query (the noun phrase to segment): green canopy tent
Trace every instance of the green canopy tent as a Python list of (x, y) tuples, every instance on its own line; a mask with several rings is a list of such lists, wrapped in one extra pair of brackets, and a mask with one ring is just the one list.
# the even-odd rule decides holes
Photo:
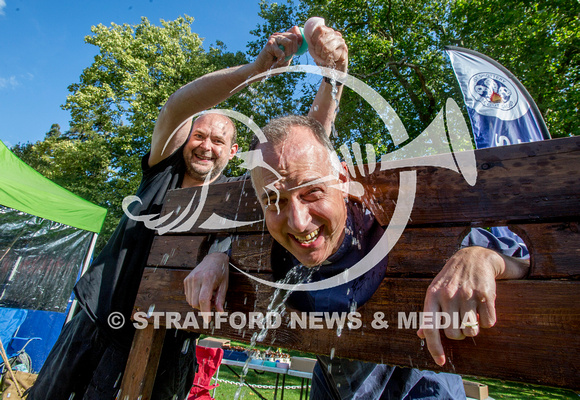
[(0, 141), (0, 200), (0, 204), (26, 213), (98, 234), (100, 231), (106, 215), (106, 209), (93, 204), (68, 191), (49, 180), (23, 162), (17, 157)]
[[(88, 268), (97, 238), (106, 216), (106, 210), (85, 200), (52, 182), (20, 160), (0, 140), (0, 307), (33, 310), (46, 319), (45, 313), (59, 315), (60, 325), (55, 328), (58, 334), (62, 325), (74, 284), (79, 274), (79, 270), (83, 272)], [(39, 363), (42, 364), (52, 344), (50, 340), (43, 340), (42, 346), (47, 347), (41, 351)], [(41, 320), (39, 328), (46, 330), (46, 320)]]

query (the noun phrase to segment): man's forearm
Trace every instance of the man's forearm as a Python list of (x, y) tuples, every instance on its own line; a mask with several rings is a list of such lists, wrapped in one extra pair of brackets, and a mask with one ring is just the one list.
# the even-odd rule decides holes
[(183, 121), (195, 114), (210, 108), (229, 98), (234, 93), (232, 91), (252, 76), (264, 71), (258, 71), (255, 65), (252, 63), (248, 64), (224, 69), (207, 74), (185, 85), (171, 95), (161, 111), (158, 121), (158, 126), (163, 126), (165, 130), (172, 131)]
[(334, 95), (332, 85), (323, 79), (308, 115), (321, 123), (324, 127), (327, 135), (331, 135), (332, 125), (335, 119), (339, 103), (343, 89), (343, 85), (337, 84)]

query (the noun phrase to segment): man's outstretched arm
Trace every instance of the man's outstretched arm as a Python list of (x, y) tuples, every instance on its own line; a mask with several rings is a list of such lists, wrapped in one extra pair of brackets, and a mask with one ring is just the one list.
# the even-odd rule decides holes
[[(251, 77), (266, 71), (270, 69), (288, 65), (290, 61), (286, 61), (285, 57), (297, 49), (298, 35), (292, 31), (272, 34), (257, 58), (251, 63), (209, 73), (183, 86), (171, 95), (161, 110), (155, 126), (152, 138), (149, 165), (153, 166), (170, 155), (184, 143), (188, 136), (191, 123), (186, 123), (180, 127), (185, 121), (190, 122), (193, 115), (208, 109), (227, 99), (235, 93), (234, 89), (241, 85)], [(285, 50), (280, 49), (280, 45), (284, 46)]]
[[(302, 37), (298, 28), (294, 27), (285, 33), (274, 33), (269, 39), (257, 59), (253, 63), (243, 66), (223, 70), (208, 74), (184, 86), (171, 97), (162, 111), (164, 121), (177, 121), (184, 118), (188, 118), (195, 113), (213, 106), (226, 99), (233, 94), (232, 90), (240, 85), (253, 76), (270, 69), (287, 65), (291, 62), (285, 58), (296, 52), (301, 44)], [(224, 252), (218, 251), (206, 256), (202, 261), (184, 280), (184, 290), (187, 302), (194, 308), (204, 312), (210, 312), (213, 306), (219, 311), (223, 311), (229, 279), (229, 256)], [(179, 131), (179, 138), (172, 138), (172, 147), (161, 156), (160, 160), (173, 152), (186, 140), (189, 127), (186, 126)], [(158, 132), (164, 132), (153, 138), (159, 140), (164, 137), (168, 137), (178, 124), (161, 121)], [(210, 93), (209, 97), (202, 96), (206, 92)]]

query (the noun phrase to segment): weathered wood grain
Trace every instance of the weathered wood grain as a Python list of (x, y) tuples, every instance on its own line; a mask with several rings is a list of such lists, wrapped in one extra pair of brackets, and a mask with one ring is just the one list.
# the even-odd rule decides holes
[[(406, 168), (417, 171), (417, 190), (410, 220), (402, 236), (389, 255), (387, 278), (369, 302), (359, 310), (363, 324), (359, 329), (343, 329), (339, 336), (336, 329), (289, 329), (286, 324), (268, 333), (264, 341), (275, 346), (322, 354), (333, 352), (335, 356), (474, 375), (580, 389), (580, 344), (577, 333), (580, 328), (580, 232), (580, 136), (476, 151), (478, 177), (475, 186), (469, 186), (460, 174), (443, 168), (427, 167)], [(531, 269), (527, 280), (498, 282), (496, 302), (498, 321), (495, 327), (483, 331), (475, 338), (461, 341), (443, 340), (449, 362), (441, 369), (435, 364), (413, 329), (397, 328), (398, 313), (420, 312), (430, 280), (458, 248), (462, 239), (473, 226), (486, 227), (508, 225), (525, 240), (531, 254)], [(208, 235), (216, 232), (199, 227), (213, 214), (236, 221), (260, 221), (252, 225), (218, 230), (231, 233), (233, 240), (231, 262), (242, 269), (269, 280), (275, 264), (270, 258), (271, 239), (268, 235), (251, 184), (247, 181), (210, 186), (206, 202), (192, 228), (185, 232), (160, 236), (155, 239), (140, 289), (135, 306), (135, 311), (178, 312), (182, 319), (191, 311), (183, 296), (183, 279), (209, 249)], [(392, 216), (399, 189), (399, 170), (388, 170), (357, 178), (365, 187), (365, 203), (382, 225), (387, 227)], [(272, 292), (271, 288), (259, 285), (238, 273), (231, 273), (226, 309), (230, 312), (265, 312)], [(199, 199), (199, 188), (169, 191), (162, 214), (173, 212), (178, 218), (193, 198)], [(256, 329), (236, 329), (223, 325), (198, 330), (203, 333), (249, 342)], [(376, 312), (391, 323), (389, 329), (376, 329), (371, 325)], [(185, 220), (197, 210), (195, 200)], [(136, 340), (152, 341), (137, 334)], [(201, 319), (195, 319), (199, 326), (203, 327)]]
[[(339, 335), (335, 324), (333, 329), (290, 329), (287, 316), (281, 326), (268, 332), (263, 344), (328, 355), (332, 350), (336, 356), (419, 368), (574, 388), (580, 388), (577, 378), (580, 373), (580, 343), (577, 339), (577, 333), (580, 328), (580, 282), (562, 281), (510, 281), (498, 282), (496, 304), (498, 321), (495, 327), (483, 330), (476, 338), (459, 341), (443, 339), (448, 362), (442, 369), (434, 363), (412, 326), (406, 327), (403, 319), (399, 328), (399, 313), (404, 313), (407, 318), (414, 312), (421, 312), (429, 279), (387, 278), (370, 302), (358, 310), (363, 327), (351, 330), (345, 327)], [(134, 310), (147, 312), (154, 303), (155, 312), (177, 312), (181, 314), (181, 321), (185, 321), (186, 313), (194, 311), (186, 304), (180, 284), (189, 271), (146, 269)], [(231, 313), (245, 313), (248, 322), (250, 311), (266, 314), (273, 289), (254, 282), (233, 272), (225, 310)], [(227, 319), (219, 325), (203, 329), (203, 321), (198, 317), (198, 329), (191, 330), (215, 336), (250, 342), (253, 333), (260, 331), (259, 327), (240, 329), (229, 327)], [(383, 321), (389, 321), (388, 329), (374, 329), (373, 324), (376, 313), (381, 313)], [(313, 326), (323, 328), (325, 324), (322, 319)], [(234, 321), (234, 325), (241, 323), (239, 318)]]
[(578, 279), (580, 276), (580, 240), (579, 219), (570, 218), (567, 222), (536, 224), (509, 225), (511, 229), (524, 239), (527, 245), (531, 255), (531, 269), (529, 277), (533, 279), (552, 278), (557, 278)]
[(193, 268), (197, 265), (199, 256), (202, 251), (202, 246), (206, 240), (208, 235), (192, 236), (172, 236), (168, 235), (164, 236), (155, 236), (149, 255), (147, 265), (168, 268)]
[[(410, 225), (453, 224), (467, 224), (473, 226), (502, 226), (510, 223), (539, 222), (543, 220), (577, 218), (580, 201), (580, 137), (575, 137), (503, 147), (475, 150), (478, 178), (474, 186), (469, 186), (462, 175), (447, 169), (431, 167), (417, 167), (417, 190)], [(365, 203), (382, 225), (387, 226), (394, 210), (398, 184), (398, 170), (388, 170), (357, 178), (367, 189), (364, 197)]]
[[(569, 222), (530, 224), (517, 224), (509, 226), (524, 239), (531, 253), (531, 265), (530, 278), (541, 279), (567, 278), (574, 279), (580, 276), (580, 268), (577, 260), (580, 260), (580, 234), (577, 222)], [(416, 227), (412, 225), (407, 228), (389, 255), (387, 276), (435, 276), (446, 262), (460, 247), (461, 242), (471, 228), (465, 226), (445, 227)], [(207, 235), (193, 236), (176, 236), (167, 235), (155, 237), (148, 261), (149, 266), (169, 268), (194, 268), (207, 252), (209, 245), (206, 241)], [(273, 240), (269, 234), (232, 234), (232, 249), (231, 262), (243, 271), (271, 272), (270, 252)]]
[(117, 398), (122, 399), (131, 399), (150, 400), (160, 356), (162, 350), (165, 333), (165, 329), (154, 329), (151, 325), (144, 329), (138, 330), (137, 329), (127, 364), (132, 367), (126, 370), (122, 380), (120, 392)]
[[(488, 149), (480, 149), (475, 152), (478, 172), (477, 182), (473, 187), (468, 185), (462, 175), (447, 169), (431, 167), (416, 167), (417, 175), (417, 191), (409, 225), (442, 225), (499, 226), (514, 223), (537, 222), (556, 219), (561, 220), (577, 217), (580, 195), (580, 137), (574, 137)], [(201, 213), (190, 233), (209, 233), (198, 226), (214, 213), (238, 221), (253, 221), (262, 219), (262, 213), (250, 183), (246, 181), (212, 185)], [(382, 225), (387, 226), (394, 210), (398, 192), (399, 178), (398, 170), (376, 171), (371, 176), (355, 178), (366, 187), (365, 203)], [(174, 211), (178, 214), (186, 208), (192, 198), (199, 199), (198, 188), (172, 190), (167, 195), (162, 215)], [(228, 230), (234, 232), (264, 231), (266, 226), (261, 222), (256, 224)]]

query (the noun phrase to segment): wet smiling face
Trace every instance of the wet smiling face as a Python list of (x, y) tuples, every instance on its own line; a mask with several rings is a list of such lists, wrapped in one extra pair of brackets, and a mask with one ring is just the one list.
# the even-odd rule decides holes
[(191, 180), (203, 182), (209, 174), (211, 180), (215, 179), (220, 174), (227, 164), (234, 156), (238, 148), (237, 144), (232, 144), (234, 128), (232, 122), (228, 118), (218, 114), (205, 114), (197, 119), (193, 125), (189, 140), (183, 150), (183, 154), (187, 169), (187, 174)]
[[(274, 168), (282, 177), (280, 181), (272, 172), (262, 168), (257, 168), (252, 171), (252, 181), (262, 205), (268, 230), (274, 239), (289, 251), (304, 265), (310, 267), (319, 265), (338, 250), (344, 238), (344, 232), (347, 215), (344, 199), (346, 195), (340, 188), (346, 181), (345, 175), (340, 175), (332, 168), (328, 151), (313, 135), (308, 128), (293, 126), (285, 141), (277, 145), (268, 143), (259, 145), (258, 149), (262, 151), (264, 161)], [(272, 184), (278, 190), (279, 196), (273, 189), (265, 187)]]

